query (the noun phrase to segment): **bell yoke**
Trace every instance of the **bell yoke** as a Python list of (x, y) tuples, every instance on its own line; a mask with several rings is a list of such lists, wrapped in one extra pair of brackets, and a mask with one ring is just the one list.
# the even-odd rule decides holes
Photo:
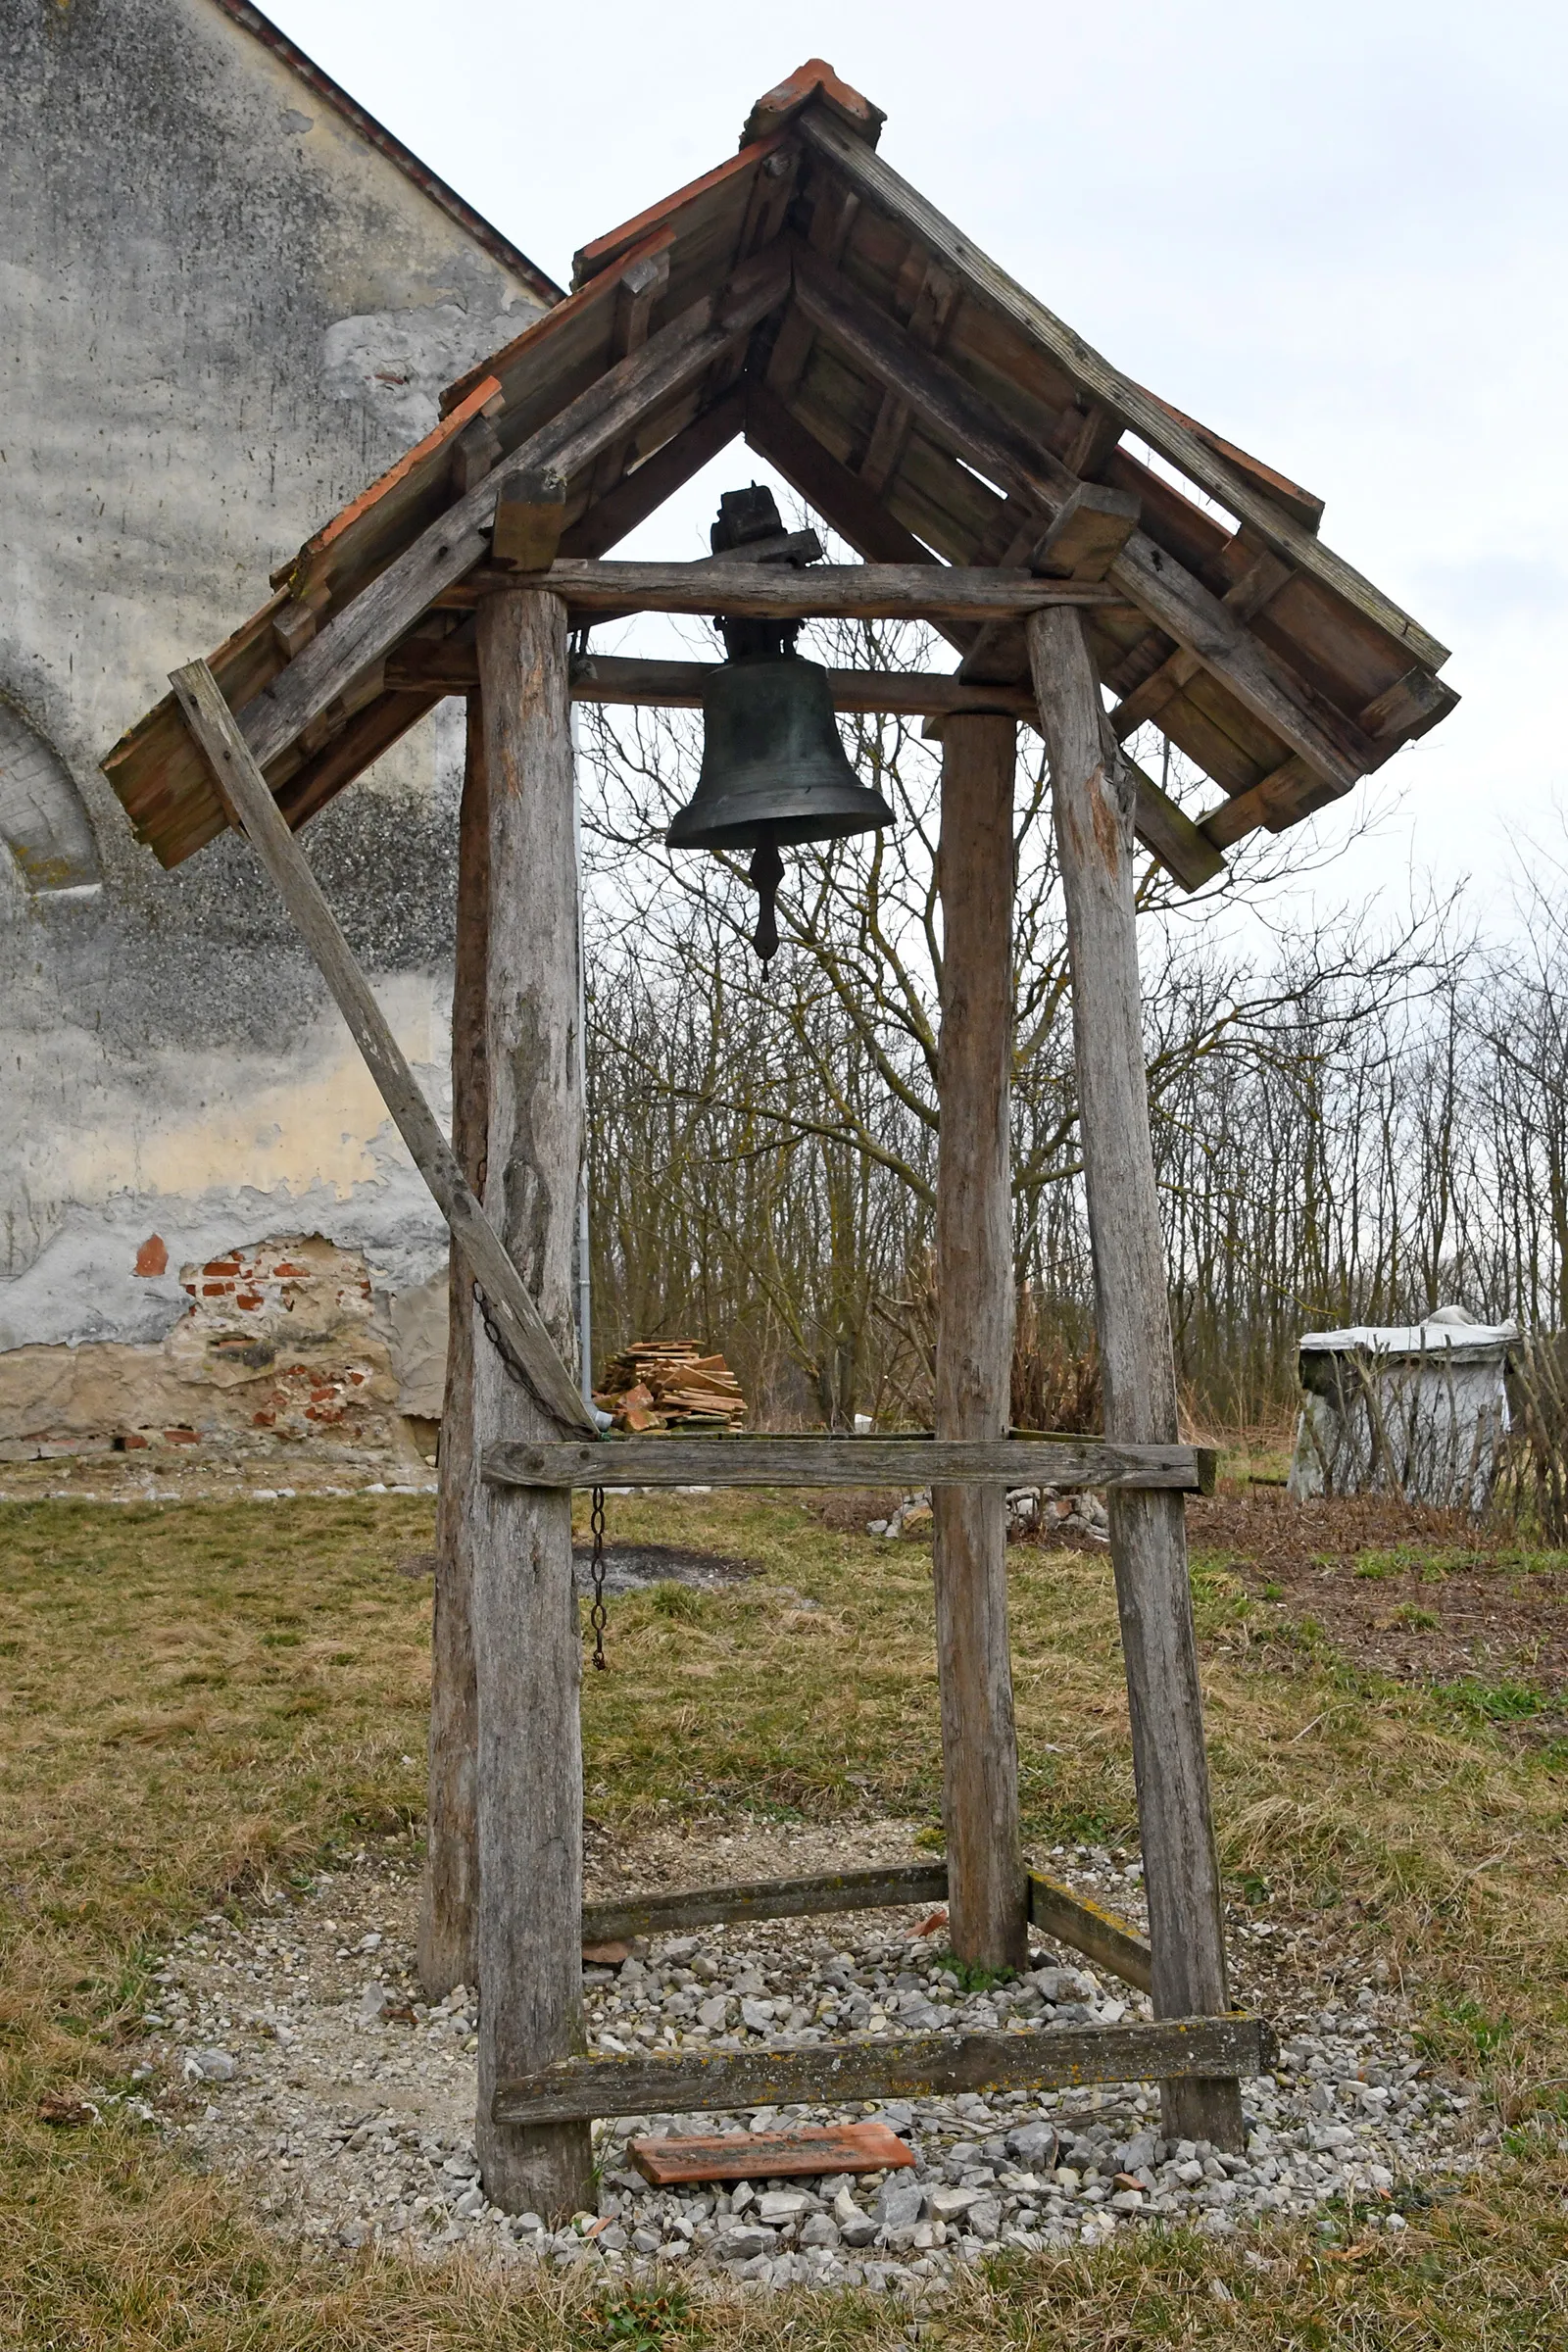
[[(799, 621), (721, 616), (716, 623), (728, 657), (704, 687), (704, 757), (695, 794), (669, 826), (665, 840), (673, 847), (754, 852), (748, 877), (760, 899), (753, 944), (765, 967), (779, 945), (774, 901), (784, 870), (780, 847), (834, 839), (891, 824), (894, 815), (883, 796), (858, 779), (838, 733), (826, 669), (795, 654)], [(785, 536), (772, 492), (757, 484), (723, 495), (710, 540), (714, 556)]]

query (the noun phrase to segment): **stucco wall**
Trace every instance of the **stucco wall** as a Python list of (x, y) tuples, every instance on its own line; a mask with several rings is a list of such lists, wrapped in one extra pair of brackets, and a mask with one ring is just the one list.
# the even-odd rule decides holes
[[(0, 1349), (158, 1342), (185, 1309), (178, 1284), (135, 1275), (136, 1249), (156, 1229), (174, 1268), (275, 1237), (316, 1233), (360, 1252), (388, 1295), (427, 1281), (444, 1252), (439, 1222), (248, 852), (225, 840), (167, 876), (132, 837), (96, 765), (111, 743), (163, 690), (169, 668), (217, 643), (264, 598), (270, 569), (434, 420), (440, 384), (516, 331), (538, 306), (525, 286), (210, 0), (0, 0)], [(461, 724), (448, 704), (310, 828), (306, 846), (416, 1064), (438, 1098), (445, 1085)]]

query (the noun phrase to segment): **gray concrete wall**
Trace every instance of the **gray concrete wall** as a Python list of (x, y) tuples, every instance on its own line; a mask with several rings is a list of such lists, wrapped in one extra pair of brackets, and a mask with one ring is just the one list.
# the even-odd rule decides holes
[[(319, 1235), (361, 1254), (387, 1298), (427, 1281), (444, 1251), (440, 1224), (248, 853), (228, 839), (167, 876), (135, 843), (96, 765), (113, 741), (163, 690), (171, 666), (214, 646), (267, 596), (269, 570), (433, 422), (441, 384), (517, 331), (538, 307), (528, 288), (211, 0), (0, 0), (0, 1351), (87, 1345), (161, 1348), (187, 1305), (178, 1269), (276, 1236)], [(461, 723), (449, 703), (311, 826), (307, 849), (416, 1065), (438, 1098), (445, 1087)], [(167, 1275), (136, 1274), (137, 1250), (155, 1233), (167, 1250)], [(24, 1444), (26, 1409), (12, 1400), (0, 1439)]]

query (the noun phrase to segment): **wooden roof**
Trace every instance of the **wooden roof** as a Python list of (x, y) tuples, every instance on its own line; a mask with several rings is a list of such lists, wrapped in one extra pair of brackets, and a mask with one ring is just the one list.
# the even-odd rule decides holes
[[(1447, 650), (1320, 540), (1322, 501), (1125, 377), (987, 258), (875, 154), (881, 113), (813, 60), (757, 103), (736, 156), (577, 254), (571, 295), (446, 392), (439, 426), (304, 545), (259, 611), (210, 660), (289, 822), (299, 827), (441, 698), (430, 641), (472, 633), (470, 575), (486, 564), (488, 519), (509, 467), (557, 463), (569, 484), (562, 557), (601, 557), (732, 439), (743, 435), (861, 556), (878, 562), (1024, 566), (1079, 482), (1102, 483), (1138, 501), (1138, 522), (1106, 575), (1121, 596), (1086, 615), (1120, 735), (1152, 720), (1222, 789), (1201, 828), (1217, 850), (1261, 825), (1281, 831), (1336, 797), (1444, 716), (1457, 697), (1437, 677)], [(120, 741), (103, 764), (139, 836), (172, 867), (227, 827), (206, 766), (170, 697)], [(946, 622), (966, 679), (1015, 685), (1028, 674), (1020, 626)], [(1125, 445), (1130, 437), (1157, 453), (1157, 471)]]

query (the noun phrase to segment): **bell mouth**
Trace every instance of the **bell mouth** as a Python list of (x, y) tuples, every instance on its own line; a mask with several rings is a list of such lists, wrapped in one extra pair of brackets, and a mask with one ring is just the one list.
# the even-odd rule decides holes
[(684, 809), (672, 821), (664, 837), (668, 846), (729, 851), (754, 850), (771, 845), (783, 848), (848, 837), (892, 824), (894, 814), (880, 795), (869, 794), (875, 808), (861, 812), (849, 812), (829, 807), (829, 793), (806, 783), (792, 789), (774, 764), (760, 766), (750, 794), (743, 780), (736, 783), (734, 798), (751, 797), (765, 805), (768, 814), (740, 812), (718, 819), (702, 810)]

